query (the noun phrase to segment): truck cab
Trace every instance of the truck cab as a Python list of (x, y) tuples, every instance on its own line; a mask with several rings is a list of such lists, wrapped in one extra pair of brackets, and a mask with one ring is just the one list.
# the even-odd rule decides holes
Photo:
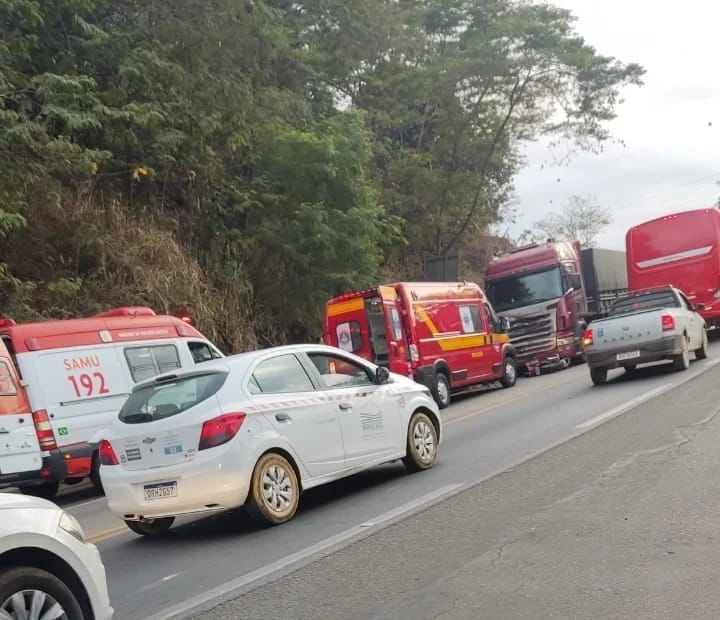
[(583, 325), (580, 318), (588, 312), (582, 273), (580, 246), (578, 242), (555, 242), (541, 245), (533, 244), (518, 248), (492, 261), (488, 267), (486, 277), (487, 294), (492, 304), (499, 314), (509, 320), (509, 336), (517, 352), (519, 364), (531, 374), (537, 374), (544, 368), (564, 368), (583, 354), (580, 341)]

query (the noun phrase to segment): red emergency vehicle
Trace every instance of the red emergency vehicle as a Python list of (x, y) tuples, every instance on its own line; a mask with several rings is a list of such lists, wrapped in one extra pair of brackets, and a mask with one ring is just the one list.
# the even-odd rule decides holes
[(704, 317), (708, 325), (716, 327), (720, 324), (720, 211), (708, 208), (677, 213), (655, 219), (631, 228), (626, 235), (626, 250), (629, 287), (631, 291), (660, 286), (671, 285), (683, 291), (690, 301), (699, 306), (700, 314)]
[(221, 353), (184, 319), (157, 315), (150, 308), (120, 308), (89, 318), (20, 324), (8, 319), (0, 320), (0, 485), (14, 485), (31, 494), (53, 497), (61, 481), (73, 483), (88, 477), (99, 487), (97, 448), (103, 432), (120, 409), (135, 383), (165, 372), (222, 357)]
[(514, 385), (517, 377), (515, 353), (503, 325), (478, 284), (463, 282), (459, 283), (396, 283), (369, 290), (345, 294), (326, 302), (323, 342), (360, 356), (393, 372), (411, 377), (429, 387), (440, 408), (450, 404), (451, 392), (479, 384), (500, 381), (507, 387)]

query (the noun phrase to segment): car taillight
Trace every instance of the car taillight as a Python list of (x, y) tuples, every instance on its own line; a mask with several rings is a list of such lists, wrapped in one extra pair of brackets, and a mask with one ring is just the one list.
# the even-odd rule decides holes
[(53, 430), (46, 410), (38, 410), (32, 414), (32, 417), (40, 447), (42, 451), (51, 451), (57, 449), (57, 445)]
[(229, 413), (207, 421), (203, 425), (198, 449), (203, 450), (219, 446), (231, 440), (239, 431), (246, 416), (246, 413)]
[(663, 315), (661, 319), (662, 327), (662, 331), (671, 331), (675, 329), (675, 321), (673, 315)]
[(583, 346), (592, 346), (594, 341), (593, 340), (593, 333), (592, 329), (588, 329), (584, 331), (582, 341)]
[(110, 442), (106, 440), (101, 440), (99, 447), (99, 456), (101, 465), (106, 466), (114, 466), (119, 464), (118, 459)]

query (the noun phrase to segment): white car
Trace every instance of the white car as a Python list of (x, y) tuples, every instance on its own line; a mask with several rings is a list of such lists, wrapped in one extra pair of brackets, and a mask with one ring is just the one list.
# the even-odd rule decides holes
[(442, 434), (439, 411), (427, 388), (348, 353), (321, 345), (283, 347), (243, 354), (204, 364), (202, 369), (157, 377), (136, 386), (100, 446), (102, 480), (111, 512), (124, 520), (132, 531), (145, 536), (166, 533), (176, 516), (246, 507), (253, 516), (272, 525), (288, 521), (295, 514), (302, 491), (351, 475), (375, 465), (402, 459), (410, 471), (428, 469), (434, 464)]
[(70, 620), (109, 620), (113, 615), (108, 596), (105, 572), (98, 550), (94, 545), (84, 542), (84, 533), (75, 518), (49, 501), (17, 494), (0, 493), (0, 620), (36, 620), (45, 619)]

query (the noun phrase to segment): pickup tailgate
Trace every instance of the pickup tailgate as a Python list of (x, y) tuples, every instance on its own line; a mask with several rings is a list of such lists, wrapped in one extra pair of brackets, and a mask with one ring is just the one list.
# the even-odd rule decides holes
[(631, 349), (636, 345), (640, 347), (645, 344), (659, 341), (665, 335), (662, 328), (662, 320), (663, 310), (651, 310), (618, 316), (591, 323), (590, 328), (593, 333), (593, 350), (599, 352)]

